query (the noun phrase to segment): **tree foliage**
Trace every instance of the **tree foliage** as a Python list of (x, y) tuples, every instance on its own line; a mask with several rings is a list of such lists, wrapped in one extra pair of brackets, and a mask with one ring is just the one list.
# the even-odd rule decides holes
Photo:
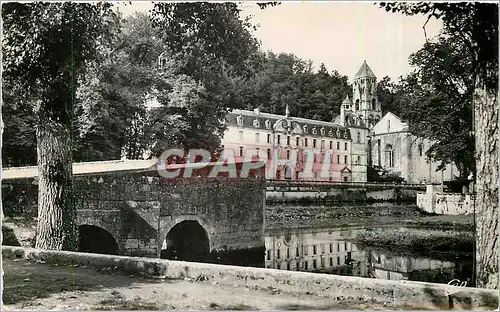
[(289, 105), (291, 114), (298, 117), (330, 121), (340, 112), (340, 105), (347, 94), (352, 95), (347, 76), (343, 76), (336, 71), (329, 72), (324, 64), (321, 64), (318, 71), (314, 72), (311, 61), (305, 61), (294, 55), (284, 53), (276, 54), (269, 52), (260, 55), (260, 61), (257, 66), (254, 77), (243, 83), (241, 91), (247, 109), (258, 108), (265, 112), (277, 114), (284, 114), (286, 105)]
[(158, 155), (167, 148), (178, 147), (186, 149), (195, 148), (203, 148), (213, 151), (218, 149), (225, 127), (224, 120), (229, 109), (243, 106), (242, 98), (238, 94), (238, 82), (252, 76), (259, 44), (252, 34), (253, 27), (248, 20), (240, 18), (240, 8), (234, 3), (225, 3), (215, 4), (204, 2), (195, 3), (156, 3), (153, 10), (152, 20), (153, 26), (157, 28), (165, 47), (163, 57), (168, 60), (168, 66), (162, 68), (163, 75), (174, 87), (170, 93), (158, 96), (161, 107), (151, 111), (151, 128), (148, 136), (152, 139), (153, 154)]
[[(466, 79), (472, 79), (474, 90), (472, 99), (474, 107), (475, 157), (477, 168), (477, 173), (475, 181), (477, 185), (474, 211), (477, 215), (476, 240), (476, 261), (474, 281), (478, 287), (494, 288), (498, 289), (499, 285), (498, 270), (499, 266), (498, 243), (498, 203), (499, 199), (498, 186), (499, 173), (498, 164), (498, 28), (498, 4), (474, 2), (468, 3), (421, 3), (380, 3), (387, 11), (402, 12), (407, 15), (424, 14), (430, 18), (434, 17), (443, 19), (444, 28), (452, 37), (461, 36), (465, 53), (469, 53), (467, 59), (472, 60), (471, 64), (472, 74)], [(438, 89), (435, 95), (443, 97), (443, 90)], [(448, 69), (452, 71), (455, 64), (450, 63)], [(459, 63), (458, 68), (467, 66), (466, 63)], [(460, 110), (460, 104), (456, 105)]]
[(15, 99), (8, 105), (22, 103), (27, 111), (31, 110), (35, 115), (37, 146), (37, 159), (39, 171), (38, 221), (36, 247), (43, 249), (76, 249), (77, 237), (72, 189), (72, 127), (75, 92), (78, 86), (78, 80), (85, 72), (86, 66), (102, 52), (114, 24), (114, 15), (108, 3), (88, 4), (67, 2), (59, 3), (35, 2), (37, 3), (8, 3), (2, 5), (2, 16), (4, 29), (3, 40), (4, 82), (10, 87), (9, 92), (20, 94), (21, 99)]
[(78, 145), (75, 149), (77, 160), (86, 161), (117, 159), (124, 155), (129, 159), (140, 159), (147, 146), (147, 140), (144, 131), (147, 120), (147, 115), (145, 102), (154, 90), (161, 90), (166, 86), (157, 69), (157, 59), (162, 51), (162, 44), (156, 32), (152, 27), (148, 16), (144, 14), (137, 14), (119, 22), (112, 50), (100, 62), (95, 64), (78, 94), (76, 136)]
[(421, 49), (410, 56), (410, 64), (416, 67), (415, 71), (396, 83), (390, 83), (387, 79), (379, 84), (384, 102), (384, 107), (392, 109), (398, 115), (409, 122), (411, 132), (418, 136), (429, 139), (434, 142), (425, 154), (432, 160), (442, 162), (437, 170), (443, 169), (446, 164), (454, 163), (459, 169), (461, 178), (466, 178), (470, 172), (475, 173), (473, 123), (473, 106), (472, 102), (475, 89), (475, 79), (479, 62), (477, 58), (478, 50), (472, 40), (476, 31), (473, 25), (466, 16), (470, 10), (482, 10), (468, 4), (459, 5), (444, 3), (417, 3), (413, 4), (391, 3), (384, 6), (389, 11), (400, 11), (409, 15), (421, 13), (428, 14), (429, 18), (435, 17), (443, 19), (444, 27), (440, 34), (435, 40), (427, 41)]

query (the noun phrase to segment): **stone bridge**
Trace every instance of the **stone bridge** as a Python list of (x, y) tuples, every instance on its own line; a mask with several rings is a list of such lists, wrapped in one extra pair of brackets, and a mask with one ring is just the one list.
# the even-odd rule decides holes
[[(79, 232), (79, 251), (139, 256), (169, 258), (193, 261), (214, 262), (245, 265), (255, 261), (262, 263), (265, 251), (264, 242), (264, 225), (265, 181), (262, 177), (236, 178), (219, 177), (215, 178), (204, 177), (171, 179), (166, 179), (159, 177), (156, 170), (151, 169), (140, 172), (123, 172), (113, 171), (75, 175), (74, 184)], [(2, 197), (5, 217), (37, 217), (37, 189), (36, 180), (31, 177), (23, 178), (18, 176), (17, 179), (4, 179), (2, 186)]]

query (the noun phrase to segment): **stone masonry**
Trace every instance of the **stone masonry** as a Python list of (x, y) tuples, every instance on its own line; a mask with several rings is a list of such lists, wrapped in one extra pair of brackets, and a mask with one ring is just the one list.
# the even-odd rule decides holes
[[(187, 220), (197, 221), (207, 233), (211, 252), (256, 249), (264, 248), (264, 224), (265, 180), (260, 178), (235, 179), (227, 178), (211, 178), (203, 177), (183, 179), (162, 179), (155, 173), (117, 173), (81, 176), (75, 177), (75, 194), (77, 209), (77, 224), (96, 226), (107, 231), (116, 241), (120, 254), (138, 256), (159, 257), (162, 245), (168, 233), (177, 223)], [(37, 185), (34, 179), (3, 180), (2, 195), (5, 216), (16, 217), (37, 217)]]

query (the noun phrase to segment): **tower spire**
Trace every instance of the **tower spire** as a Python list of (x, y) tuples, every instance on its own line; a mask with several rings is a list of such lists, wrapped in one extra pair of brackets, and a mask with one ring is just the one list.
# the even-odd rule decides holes
[(286, 104), (286, 111), (285, 112), (286, 118), (289, 118), (290, 116), (289, 106), (290, 105)]

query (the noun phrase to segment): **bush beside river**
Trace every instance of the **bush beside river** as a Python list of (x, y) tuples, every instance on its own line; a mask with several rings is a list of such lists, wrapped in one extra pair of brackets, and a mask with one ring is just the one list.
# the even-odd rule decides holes
[(474, 242), (474, 233), (471, 231), (464, 231), (450, 230), (444, 231), (428, 230), (414, 231), (411, 229), (376, 229), (371, 231), (367, 231), (358, 235), (356, 239), (356, 244), (361, 248), (375, 248), (378, 250), (385, 250), (398, 254), (426, 256), (431, 255), (435, 259), (440, 258), (443, 260), (448, 260), (451, 253), (455, 256), (460, 255), (467, 256), (473, 254)]
[(397, 205), (384, 203), (384, 204), (365, 205), (311, 206), (287, 205), (266, 205), (266, 229), (274, 229), (312, 227), (316, 228), (321, 227), (356, 225), (393, 225), (408, 226), (422, 228), (457, 229), (470, 231), (474, 231), (474, 220), (472, 215), (451, 216), (439, 215), (431, 215), (424, 212), (414, 205)]

